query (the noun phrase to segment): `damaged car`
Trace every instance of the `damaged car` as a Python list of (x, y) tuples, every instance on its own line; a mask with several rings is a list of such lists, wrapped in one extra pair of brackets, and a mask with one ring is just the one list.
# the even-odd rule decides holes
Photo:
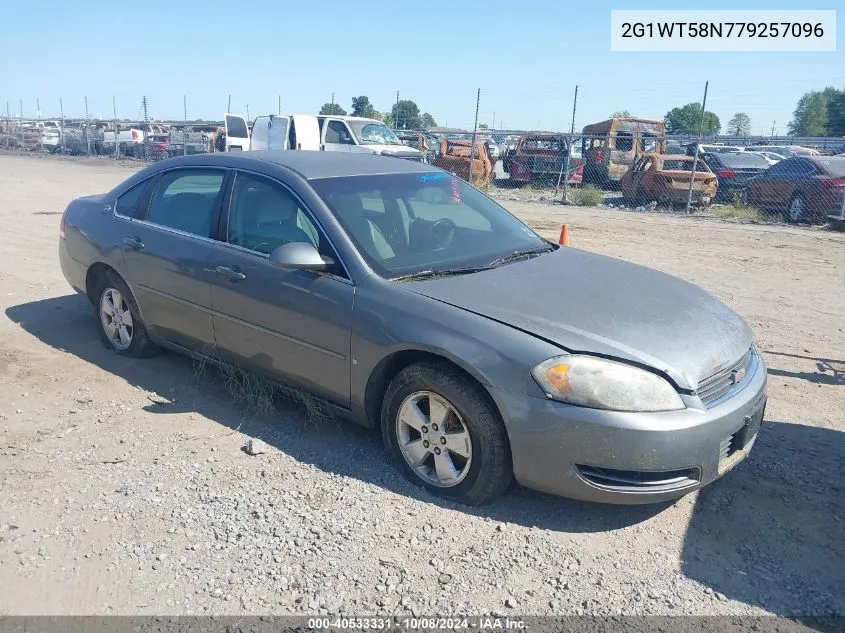
[[(683, 155), (649, 154), (640, 157), (622, 177), (621, 188), (624, 198), (638, 204), (642, 204), (654, 201), (670, 205), (686, 203), (690, 189), (690, 183), (693, 179), (693, 166), (695, 158)], [(718, 189), (718, 178), (700, 157), (697, 162), (692, 191), (692, 203), (702, 206), (708, 206), (714, 199)]]
[[(226, 361), (317, 396), (340, 416), (380, 431), (387, 455), (409, 480), (435, 494), (466, 503), (484, 503), (503, 493), (513, 481), (549, 493), (600, 502), (647, 503), (680, 497), (722, 476), (748, 456), (766, 410), (766, 368), (744, 320), (718, 299), (696, 285), (646, 267), (547, 241), (481, 191), (454, 175), (420, 162), (344, 152), (251, 151), (175, 157), (145, 167), (108, 192), (72, 200), (61, 217), (58, 245), (60, 265), (69, 285), (91, 301), (95, 326), (107, 348), (122, 356), (144, 357), (163, 347), (198, 358)], [(387, 457), (371, 442), (367, 459), (376, 467)]]

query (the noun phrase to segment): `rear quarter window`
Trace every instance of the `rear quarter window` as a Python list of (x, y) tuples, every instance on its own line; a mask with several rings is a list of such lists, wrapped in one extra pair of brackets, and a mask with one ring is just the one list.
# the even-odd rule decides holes
[(118, 197), (115, 206), (115, 213), (125, 217), (136, 217), (139, 204), (143, 198), (149, 184), (149, 179), (137, 184), (127, 191)]

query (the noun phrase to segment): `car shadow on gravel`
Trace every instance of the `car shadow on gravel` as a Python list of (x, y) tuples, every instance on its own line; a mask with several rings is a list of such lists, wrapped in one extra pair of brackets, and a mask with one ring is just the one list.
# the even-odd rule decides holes
[(845, 432), (778, 421), (767, 421), (762, 427), (749, 458), (725, 477), (702, 490), (699, 494), (685, 538), (682, 558), (684, 574), (726, 597), (785, 616), (814, 615), (818, 616), (845, 615), (845, 439)]
[[(648, 520), (673, 504), (668, 503), (645, 506), (615, 506), (574, 501), (551, 496), (514, 485), (502, 498), (481, 507), (468, 507), (431, 495), (423, 488), (407, 481), (391, 463), (378, 434), (351, 423), (310, 421), (302, 405), (279, 399), (273, 416), (246, 413), (228, 394), (212, 370), (198, 371), (198, 363), (178, 354), (165, 352), (155, 357), (139, 360), (120, 356), (107, 349), (98, 336), (90, 302), (80, 295), (67, 295), (6, 308), (7, 317), (47, 345), (62, 350), (121, 378), (132, 385), (175, 402), (154, 398), (143, 409), (161, 415), (196, 412), (220, 424), (261, 440), (299, 461), (309, 463), (324, 471), (358, 479), (394, 493), (449, 509), (493, 520), (569, 533), (600, 532), (622, 528)], [(252, 459), (239, 452), (237, 458)]]

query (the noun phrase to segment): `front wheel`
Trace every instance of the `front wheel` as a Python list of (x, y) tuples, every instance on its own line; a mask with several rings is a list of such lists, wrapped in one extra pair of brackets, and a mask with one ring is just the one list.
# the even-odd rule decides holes
[(409, 366), (398, 373), (388, 387), (382, 406), (381, 421), (384, 442), (402, 472), (412, 482), (422, 485), (432, 493), (470, 504), (480, 504), (495, 498), (506, 490), (513, 478), (509, 441), (502, 421), (492, 402), (477, 384), (447, 364), (423, 362)]

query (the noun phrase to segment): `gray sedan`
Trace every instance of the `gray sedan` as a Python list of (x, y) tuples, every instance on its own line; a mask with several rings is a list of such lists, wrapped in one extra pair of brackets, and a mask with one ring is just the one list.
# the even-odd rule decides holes
[(400, 159), (344, 153), (289, 151), (208, 154), (169, 159), (141, 170), (108, 193), (72, 200), (62, 217), (59, 252), (62, 269), (71, 286), (91, 299), (103, 341), (119, 355), (142, 357), (162, 346), (197, 357), (231, 362), (320, 396), (348, 420), (380, 429), (386, 448), (406, 477), (435, 493), (469, 503), (482, 503), (502, 493), (512, 481), (557, 495), (613, 503), (654, 502), (681, 496), (721, 476), (749, 454), (765, 411), (766, 370), (743, 320), (710, 294), (687, 282), (644, 267), (548, 242), (474, 187), (434, 167)]

